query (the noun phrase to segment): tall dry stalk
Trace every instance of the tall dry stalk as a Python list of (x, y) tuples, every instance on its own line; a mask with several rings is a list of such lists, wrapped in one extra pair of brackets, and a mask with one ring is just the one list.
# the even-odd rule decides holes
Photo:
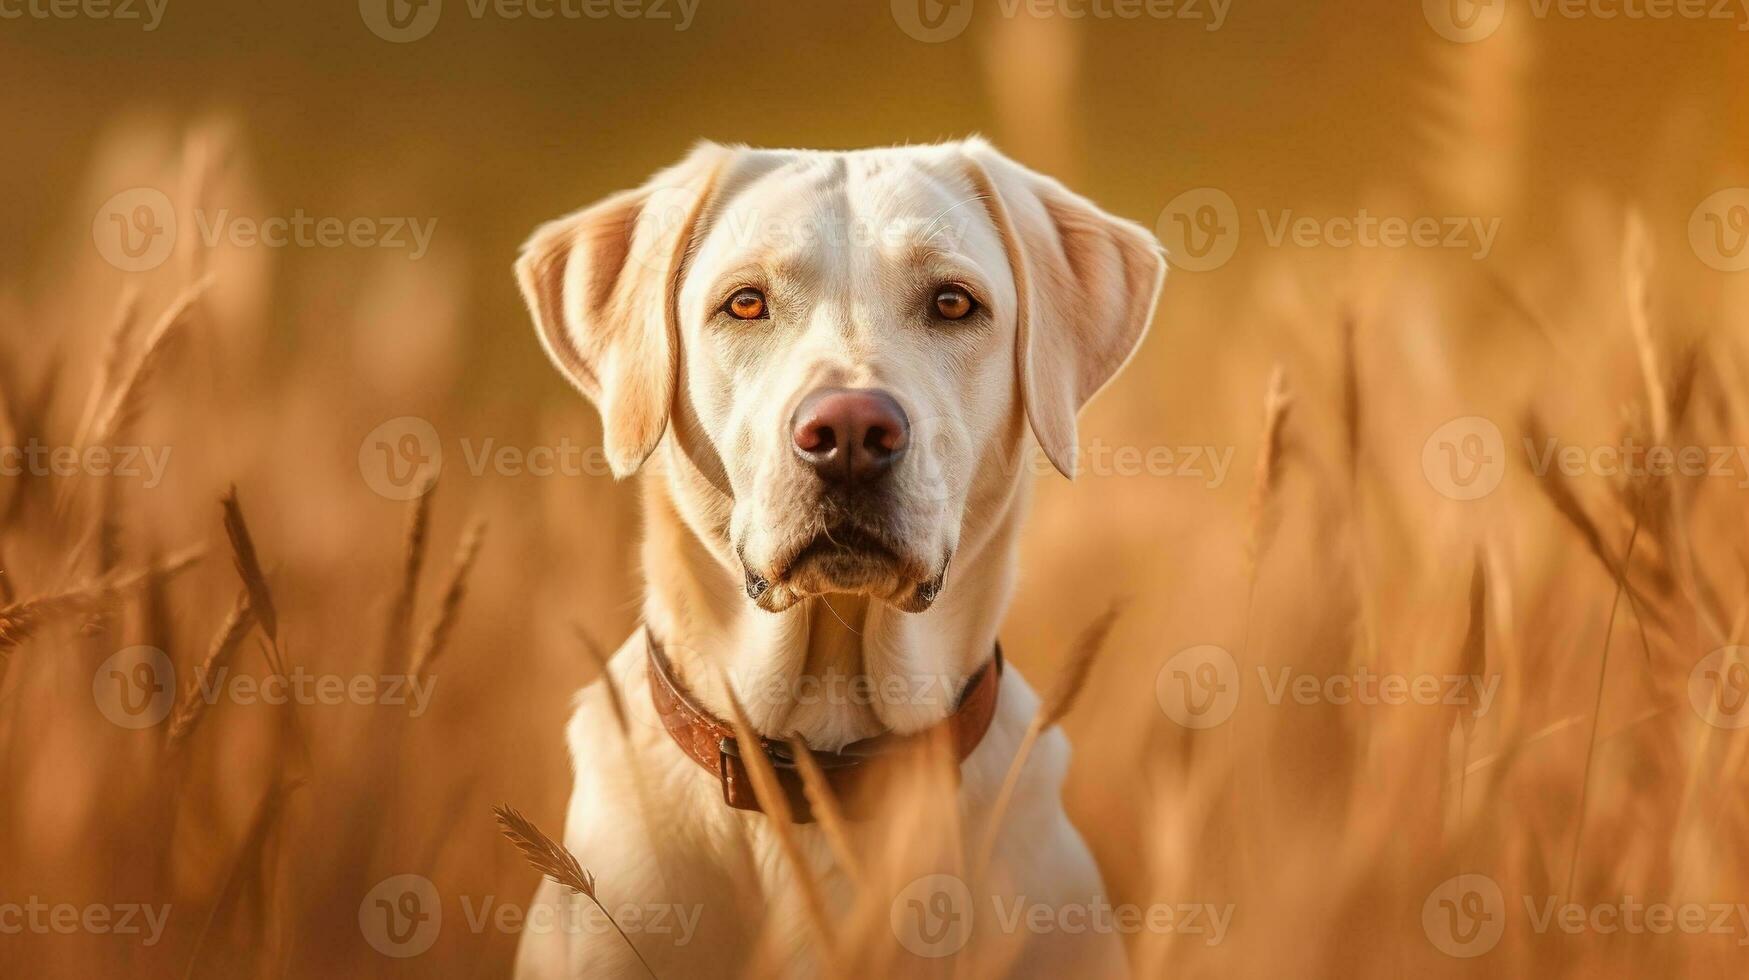
[(789, 802), (757, 732), (753, 727), (727, 676), (724, 672), (720, 678), (731, 708), (731, 722), (755, 796), (767, 818), (764, 824), (772, 833), (791, 868), (792, 874), (821, 962), (827, 964), (832, 963), (833, 934), (823, 895), (799, 838)]
[(469, 576), (478, 556), (482, 544), (485, 527), (484, 522), (475, 520), (464, 533), (456, 555), (452, 572), (439, 605), (438, 612), (425, 633), (414, 657), (410, 671), (415, 678), (425, 676), (445, 649), (466, 595)]
[(0, 608), (0, 652), (10, 651), (28, 641), (44, 624), (62, 616), (92, 612), (118, 597), (144, 587), (153, 580), (173, 577), (190, 568), (204, 556), (204, 548), (199, 547), (186, 550), (160, 564), (136, 571), (119, 575), (68, 590), (13, 603)]
[(496, 805), (492, 809), (500, 825), (501, 833), (514, 844), (527, 862), (545, 877), (566, 888), (589, 899), (619, 934), (649, 976), (654, 980), (656, 974), (632, 940), (600, 901), (596, 892), (596, 880), (565, 847), (547, 835), (516, 809), (503, 805)]
[(227, 668), (255, 621), (247, 591), (242, 591), (237, 597), (214, 638), (204, 659), (197, 669), (196, 677), (190, 681), (172, 716), (166, 739), (172, 749), (181, 748), (205, 714), (209, 702), (201, 696), (203, 680), (210, 679), (216, 672)]
[(1029, 757), (1039, 737), (1067, 715), (1080, 695), (1109, 633), (1124, 608), (1122, 601), (1116, 601), (1090, 623), (1076, 639), (1048, 694), (1041, 702), (1019, 745), (986, 821), (973, 866), (973, 879), (981, 878), (991, 862), (1003, 822)]
[(430, 479), (409, 504), (402, 555), (402, 574), (389, 611), (380, 659), (384, 666), (407, 662), (413, 653), (409, 648), (411, 625), (419, 586), (428, 546), (430, 516), (436, 481)]
[(804, 740), (792, 735), (787, 741), (803, 783), (804, 794), (814, 819), (820, 826), (837, 863), (854, 886), (860, 888), (864, 880), (863, 869), (852, 842), (848, 825), (838, 800), (823, 770)]
[(234, 566), (241, 580), (255, 617), (272, 644), (277, 644), (279, 633), (279, 622), (277, 610), (234, 484), (221, 498), (222, 523), (231, 547)]

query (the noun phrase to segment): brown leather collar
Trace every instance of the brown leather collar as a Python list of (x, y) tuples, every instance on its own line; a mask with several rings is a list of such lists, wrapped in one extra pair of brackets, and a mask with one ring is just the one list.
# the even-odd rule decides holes
[[(735, 738), (732, 726), (701, 707), (674, 675), (669, 662), (652, 635), (646, 630), (649, 682), (653, 703), (668, 732), (680, 749), (721, 782), (725, 803), (734, 809), (760, 811), (742, 755), (745, 750)], [(1003, 661), (999, 643), (992, 657), (966, 682), (953, 713), (937, 724), (948, 729), (959, 762), (963, 762), (982, 741), (994, 716)], [(840, 801), (851, 798), (850, 789), (872, 762), (913, 740), (930, 735), (935, 729), (909, 736), (882, 735), (852, 743), (837, 752), (813, 752), (814, 757)], [(759, 746), (771, 763), (787, 798), (794, 822), (805, 823), (813, 819), (790, 747), (784, 741), (761, 737)]]

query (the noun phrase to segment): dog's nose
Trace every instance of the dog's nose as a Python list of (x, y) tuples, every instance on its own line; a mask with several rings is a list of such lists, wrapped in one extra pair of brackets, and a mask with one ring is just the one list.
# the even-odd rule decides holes
[(868, 389), (822, 388), (809, 393), (799, 404), (791, 420), (793, 445), (798, 456), (828, 482), (850, 484), (872, 482), (892, 467), (905, 452), (909, 439), (909, 422), (897, 401), (884, 391)]

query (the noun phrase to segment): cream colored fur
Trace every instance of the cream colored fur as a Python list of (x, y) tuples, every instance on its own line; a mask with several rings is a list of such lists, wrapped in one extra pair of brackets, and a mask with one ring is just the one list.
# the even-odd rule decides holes
[[(1076, 413), (1130, 357), (1146, 330), (1165, 269), (1151, 236), (976, 141), (852, 152), (772, 151), (704, 145), (650, 182), (539, 229), (518, 264), (518, 275), (548, 352), (602, 414), (606, 451), (619, 477), (642, 470), (644, 618), (702, 703), (725, 718), (727, 677), (759, 730), (830, 750), (875, 734), (926, 729), (951, 711), (955, 691), (946, 685), (899, 700), (788, 696), (812, 683), (865, 674), (872, 684), (966, 677), (990, 654), (1015, 582), (1017, 536), (1028, 495), (1028, 429), (1057, 468), (1073, 475)], [(598, 877), (604, 903), (671, 903), (702, 912), (691, 938), (634, 935), (663, 978), (733, 976), (748, 962), (760, 929), (777, 923), (791, 949), (806, 945), (806, 919), (787, 897), (774, 908), (748, 902), (743, 837), (766, 896), (794, 893), (766, 816), (727, 809), (716, 781), (670, 743), (650, 709), (641, 631), (614, 655), (610, 673), (634, 715), (629, 742), (620, 735), (600, 682), (583, 690), (567, 733), (577, 774), (563, 839)], [(789, 451), (787, 420), (804, 393), (826, 386), (884, 388), (900, 402), (913, 425), (912, 446), (891, 477), (895, 508), (885, 525), (903, 560), (883, 579), (848, 593), (783, 567), (822, 526), (814, 476)], [(1104, 893), (1098, 870), (1059, 801), (1070, 750), (1060, 732), (1049, 733), (1032, 754), (996, 851), (997, 876), (1034, 901), (1088, 903)], [(1036, 695), (1010, 664), (991, 731), (961, 769), (966, 827), (980, 826), (1036, 706)], [(616, 932), (525, 931), (517, 975), (530, 978), (643, 976)], [(1027, 935), (1023, 974), (1121, 974), (1122, 948), (1114, 935)], [(932, 323), (922, 314), (933, 286), (947, 280), (969, 286), (984, 310), (976, 323)], [(768, 295), (769, 321), (724, 321), (724, 296), (752, 283)], [(835, 902), (846, 895), (818, 826), (797, 828)], [(944, 585), (932, 603), (917, 599), (919, 585), (945, 570)], [(772, 579), (759, 599), (749, 599), (748, 574)], [(578, 902), (545, 884), (537, 902)]]

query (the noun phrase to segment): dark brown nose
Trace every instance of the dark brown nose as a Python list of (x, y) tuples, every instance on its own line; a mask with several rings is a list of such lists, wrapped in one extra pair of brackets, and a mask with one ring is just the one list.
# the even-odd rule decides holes
[(846, 484), (871, 483), (892, 467), (905, 452), (909, 439), (909, 422), (899, 404), (887, 392), (871, 389), (821, 388), (803, 398), (791, 419), (793, 445), (798, 456), (828, 482)]

